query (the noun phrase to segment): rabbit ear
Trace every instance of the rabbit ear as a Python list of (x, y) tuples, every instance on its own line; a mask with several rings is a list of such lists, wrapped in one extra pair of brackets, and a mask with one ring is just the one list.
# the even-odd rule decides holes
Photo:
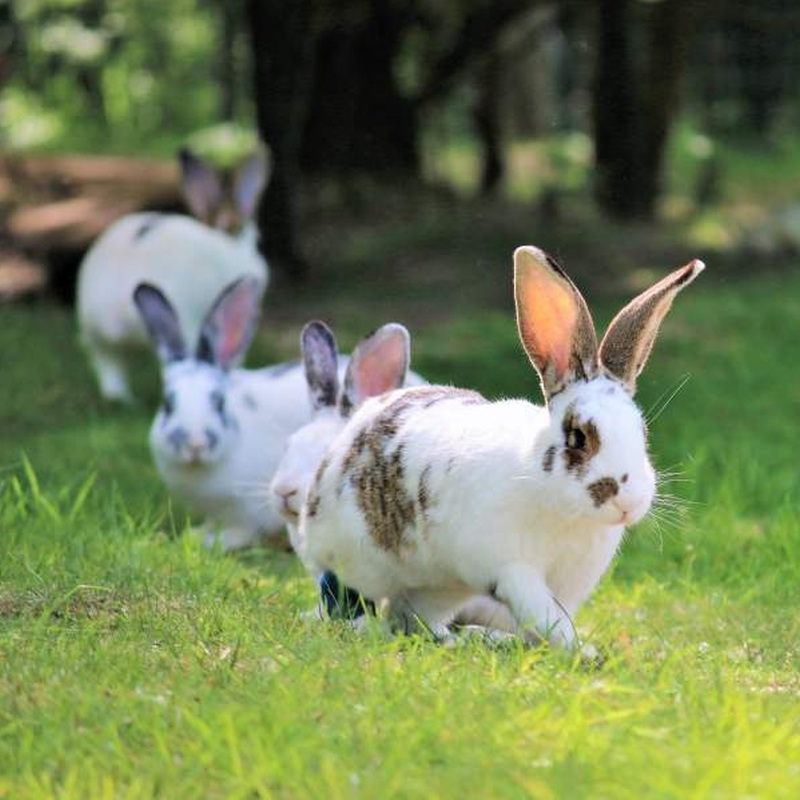
[(264, 283), (252, 276), (245, 276), (228, 285), (218, 297), (206, 316), (200, 332), (196, 355), (197, 359), (214, 364), (224, 371), (228, 371), (239, 363), (251, 342), (256, 329)]
[(694, 260), (685, 266), (675, 271), (638, 296), (620, 311), (610, 324), (600, 346), (600, 361), (605, 371), (624, 383), (631, 395), (635, 393), (636, 381), (649, 356), (661, 323), (678, 292), (695, 279), (705, 267), (702, 261)]
[(262, 192), (267, 185), (270, 175), (270, 166), (268, 157), (262, 149), (258, 149), (239, 167), (234, 180), (233, 193), (238, 212), (244, 219), (253, 219), (257, 204)]
[(187, 356), (185, 342), (180, 328), (180, 324), (175, 310), (164, 294), (156, 287), (147, 283), (140, 283), (135, 289), (133, 296), (134, 301), (151, 338), (155, 343), (157, 353), (163, 364), (183, 359)]
[(301, 333), (301, 349), (312, 408), (316, 410), (326, 407), (332, 407), (336, 405), (339, 387), (338, 372), (338, 351), (334, 334), (325, 323), (315, 320), (306, 324)]
[(549, 255), (535, 247), (519, 247), (514, 254), (514, 285), (518, 330), (526, 353), (539, 374), (546, 401), (562, 390), (572, 381), (592, 378), (599, 373), (596, 334), (591, 316), (583, 297), (556, 261)]
[(185, 200), (191, 212), (196, 218), (205, 223), (211, 225), (223, 201), (224, 191), (219, 173), (199, 157), (187, 148), (181, 148), (178, 154), (181, 172), (181, 186)]
[(405, 327), (396, 323), (388, 323), (361, 341), (354, 350), (345, 374), (344, 389), (340, 403), (341, 412), (346, 416), (367, 399), (402, 386), (406, 379), (410, 358), (410, 337)]

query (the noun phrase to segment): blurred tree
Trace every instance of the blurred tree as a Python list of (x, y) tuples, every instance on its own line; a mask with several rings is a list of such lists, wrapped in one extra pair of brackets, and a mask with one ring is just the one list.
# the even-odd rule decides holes
[(396, 78), (395, 68), (408, 28), (417, 18), (413, 2), (397, 3), (384, 0), (343, 0), (322, 9), (317, 16), (319, 34), (315, 44), (314, 66), (309, 103), (302, 134), (301, 163), (306, 171), (343, 175), (354, 172), (418, 174), (416, 106), (412, 99), (404, 94)]
[(276, 261), (279, 269), (294, 278), (302, 277), (308, 269), (300, 251), (297, 239), (297, 207), (300, 176), (300, 157), (303, 129), (307, 112), (314, 62), (316, 37), (315, 0), (295, 0), (288, 4), (281, 0), (247, 0), (246, 12), (253, 54), (253, 80), (257, 125), (261, 138), (270, 145), (272, 156), (272, 172), (270, 182), (259, 206), (259, 225), (262, 235), (261, 247), (269, 258)]
[(676, 115), (689, 35), (689, 0), (659, 0), (645, 3), (638, 0), (598, 0), (597, 55), (593, 101), (595, 156), (595, 198), (602, 209), (611, 215), (625, 219), (651, 219), (659, 195), (662, 161), (670, 124)]
[(0, 90), (10, 80), (14, 65), (14, 57), (18, 35), (16, 20), (10, 0), (0, 0)]
[(297, 193), (301, 174), (320, 173), (345, 181), (363, 172), (378, 178), (401, 174), (405, 180), (419, 178), (420, 107), (446, 94), (466, 71), (479, 68), (501, 29), (530, 8), (531, 0), (453, 0), (445, 4), (422, 0), (297, 0), (288, 5), (282, 0), (247, 0), (246, 13), (253, 51), (254, 87), (259, 132), (272, 149), (274, 160), (273, 176), (260, 209), (265, 252), (296, 277), (306, 270), (297, 239)]
[(242, 0), (227, 0), (217, 6), (220, 30), (217, 51), (217, 80), (219, 87), (219, 116), (224, 121), (235, 121), (237, 114), (238, 99), (241, 93), (239, 82), (241, 78), (239, 59), (240, 48), (239, 43), (243, 33), (244, 8)]

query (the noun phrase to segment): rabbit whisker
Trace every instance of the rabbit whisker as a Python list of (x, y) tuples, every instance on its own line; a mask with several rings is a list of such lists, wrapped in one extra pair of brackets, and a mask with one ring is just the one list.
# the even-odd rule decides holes
[(690, 373), (687, 373), (668, 389), (657, 399), (653, 405), (644, 415), (645, 420), (648, 425), (652, 425), (661, 415), (667, 407), (685, 386), (692, 377)]

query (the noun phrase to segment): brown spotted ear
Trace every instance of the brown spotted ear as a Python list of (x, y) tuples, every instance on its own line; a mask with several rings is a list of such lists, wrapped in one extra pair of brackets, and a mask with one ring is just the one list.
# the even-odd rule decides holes
[(598, 352), (595, 328), (588, 308), (581, 294), (557, 262), (543, 251), (531, 246), (517, 248), (514, 254), (514, 285), (518, 331), (527, 354), (540, 376), (545, 399), (549, 399), (575, 380), (592, 378), (599, 373)]
[(637, 378), (647, 361), (662, 321), (679, 291), (693, 281), (705, 267), (702, 261), (694, 260), (685, 266), (675, 271), (638, 296), (620, 311), (610, 324), (600, 346), (600, 359), (603, 369), (612, 376), (623, 382), (632, 395), (635, 391)]

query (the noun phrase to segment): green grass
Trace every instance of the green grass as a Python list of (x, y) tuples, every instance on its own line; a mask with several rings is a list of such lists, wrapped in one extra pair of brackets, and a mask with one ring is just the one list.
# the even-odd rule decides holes
[[(361, 637), (336, 624), (320, 624), (300, 616), (313, 602), (313, 589), (291, 556), (255, 551), (235, 558), (205, 551), (187, 534), (184, 512), (172, 507), (149, 460), (145, 439), (158, 384), (147, 360), (138, 365), (141, 406), (131, 412), (108, 408), (95, 398), (67, 310), (47, 305), (0, 309), (0, 761), (0, 798), (127, 799), (410, 797), (655, 798), (795, 798), (800, 796), (800, 509), (797, 485), (797, 427), (800, 393), (793, 362), (800, 330), (800, 278), (790, 275), (734, 280), (710, 269), (676, 303), (640, 384), (640, 404), (651, 410), (689, 375), (690, 379), (651, 426), (656, 466), (680, 474), (666, 489), (678, 497), (678, 507), (630, 532), (614, 569), (577, 617), (581, 633), (608, 654), (604, 666), (592, 669), (558, 652), (470, 641), (449, 650), (419, 637), (390, 639), (375, 631)], [(474, 386), (491, 395), (537, 394), (537, 384), (516, 341), (507, 293), (508, 250), (516, 232), (499, 224), (489, 242), (454, 218), (398, 231), (393, 239), (354, 237), (326, 261), (309, 288), (273, 290), (251, 361), (294, 357), (299, 327), (307, 316), (323, 314), (338, 326), (344, 346), (389, 315), (412, 322), (415, 367), (433, 379)], [(621, 289), (586, 273), (591, 305), (604, 322), (619, 305)], [(419, 273), (429, 273), (433, 294), (419, 291)]]

